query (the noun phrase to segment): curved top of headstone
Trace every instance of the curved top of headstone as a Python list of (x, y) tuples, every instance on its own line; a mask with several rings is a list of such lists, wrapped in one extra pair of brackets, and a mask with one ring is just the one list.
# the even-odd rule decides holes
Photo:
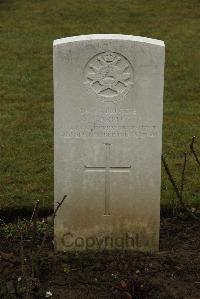
[(84, 41), (101, 40), (117, 40), (132, 41), (145, 43), (157, 45), (165, 47), (164, 41), (155, 39), (145, 37), (129, 35), (117, 34), (88, 34), (90, 35), (85, 35), (73, 36), (54, 40), (54, 46), (63, 44), (68, 43)]

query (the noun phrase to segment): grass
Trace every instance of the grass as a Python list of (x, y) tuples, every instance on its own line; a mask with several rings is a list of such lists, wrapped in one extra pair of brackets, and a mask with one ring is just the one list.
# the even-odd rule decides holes
[[(183, 159), (183, 152), (187, 149), (193, 135), (200, 137), (200, 124), (199, 66), (200, 27), (199, 23), (200, 13), (200, 0), (147, 0), (101, 0), (59, 0), (55, 1), (51, 0), (0, 0), (0, 112), (0, 156), (0, 208), (30, 207), (36, 199), (40, 200), (42, 208), (50, 208), (53, 204), (53, 106), (52, 61), (52, 40), (67, 36), (95, 33), (118, 33), (145, 36), (164, 40), (166, 45), (166, 57), (165, 80), (163, 143), (163, 151), (166, 155), (173, 173), (178, 181), (181, 170), (181, 163)], [(199, 172), (198, 167), (190, 156), (190, 165), (186, 170), (185, 200), (197, 205), (200, 200)], [(162, 204), (169, 204), (173, 202), (175, 196), (166, 176), (163, 171), (162, 182)]]

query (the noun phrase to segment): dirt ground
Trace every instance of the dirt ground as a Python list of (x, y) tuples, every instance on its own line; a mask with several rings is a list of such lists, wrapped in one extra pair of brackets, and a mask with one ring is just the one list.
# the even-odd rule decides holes
[(196, 221), (192, 221), (175, 218), (163, 218), (161, 222), (160, 245), (160, 252), (154, 254), (150, 254), (138, 252), (116, 251), (93, 252), (89, 251), (82, 253), (54, 253), (53, 248), (52, 237), (49, 236), (46, 243), (40, 254), (35, 261), (31, 261), (31, 257), (43, 236), (39, 236), (34, 249), (32, 249), (31, 242), (27, 239), (22, 245), (21, 238), (8, 238), (2, 235), (0, 245), (0, 298), (49, 298), (65, 298), (69, 299), (82, 298), (130, 298), (141, 299), (146, 298), (150, 299), (161, 298), (172, 299), (185, 298), (200, 299), (200, 223)]

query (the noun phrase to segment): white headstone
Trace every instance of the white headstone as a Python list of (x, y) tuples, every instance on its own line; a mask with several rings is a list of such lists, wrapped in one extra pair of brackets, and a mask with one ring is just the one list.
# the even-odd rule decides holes
[(165, 50), (163, 41), (142, 37), (122, 35), (93, 35), (69, 37), (54, 41), (54, 58), (55, 140), (55, 206), (67, 193), (67, 197), (55, 220), (55, 243), (58, 250), (111, 249), (159, 250), (160, 194), (162, 131), (164, 63)]

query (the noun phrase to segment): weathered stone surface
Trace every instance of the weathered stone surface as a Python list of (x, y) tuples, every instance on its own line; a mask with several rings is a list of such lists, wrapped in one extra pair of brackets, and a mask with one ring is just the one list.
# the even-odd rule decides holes
[(109, 249), (116, 249), (157, 250), (159, 245), (160, 184), (161, 168), (162, 126), (164, 66), (164, 42), (156, 40), (140, 37), (121, 35), (89, 35), (61, 39), (54, 41), (54, 88), (55, 110), (55, 205), (66, 193), (68, 197), (59, 211), (55, 221), (55, 243), (58, 250)]

